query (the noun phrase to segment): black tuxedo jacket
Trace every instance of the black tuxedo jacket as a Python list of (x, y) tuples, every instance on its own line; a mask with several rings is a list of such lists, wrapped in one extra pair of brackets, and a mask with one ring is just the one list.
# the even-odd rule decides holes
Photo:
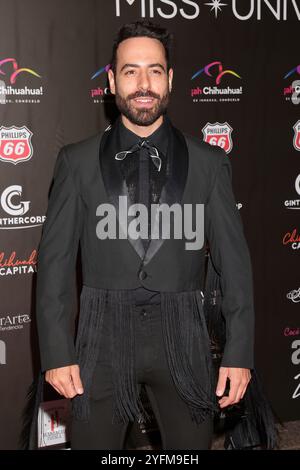
[[(141, 239), (98, 239), (96, 232), (96, 226), (100, 219), (96, 209), (102, 203), (110, 203), (117, 207), (119, 196), (128, 196), (128, 191), (121, 174), (119, 163), (113, 156), (123, 148), (120, 148), (114, 124), (110, 129), (82, 141), (64, 146), (59, 152), (54, 171), (54, 182), (50, 195), (47, 212), (38, 253), (38, 265), (36, 299), (37, 321), (42, 367), (45, 370), (77, 363), (73, 337), (70, 325), (72, 299), (70, 284), (76, 265), (76, 260), (79, 246), (81, 251), (83, 285), (105, 289), (132, 289), (140, 286), (159, 291), (177, 292), (202, 289), (205, 272), (205, 245), (199, 250), (185, 250), (186, 239), (152, 239), (145, 254)], [(254, 319), (252, 273), (249, 252), (231, 184), (231, 164), (224, 150), (183, 133), (174, 127), (170, 121), (168, 151), (174, 152), (172, 175), (163, 188), (159, 203), (204, 204), (205, 210), (205, 237), (209, 244), (214, 266), (221, 277), (222, 301), (222, 310), (226, 320), (226, 344), (221, 366), (253, 368)]]

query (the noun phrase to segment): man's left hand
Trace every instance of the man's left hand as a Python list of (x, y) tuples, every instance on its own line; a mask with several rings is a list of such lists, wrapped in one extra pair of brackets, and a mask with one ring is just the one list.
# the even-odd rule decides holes
[(219, 404), (221, 408), (234, 404), (238, 403), (244, 395), (251, 377), (250, 369), (243, 368), (227, 367), (219, 367), (219, 377), (217, 386), (216, 391), (217, 396), (222, 396), (225, 392), (227, 377), (230, 382), (229, 396), (224, 396), (219, 400)]

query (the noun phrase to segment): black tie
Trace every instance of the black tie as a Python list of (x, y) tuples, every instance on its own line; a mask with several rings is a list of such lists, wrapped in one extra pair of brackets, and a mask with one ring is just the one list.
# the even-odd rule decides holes
[(161, 167), (161, 159), (159, 156), (159, 152), (157, 148), (153, 145), (151, 145), (149, 141), (144, 139), (143, 139), (138, 142), (138, 143), (134, 144), (131, 148), (125, 151), (118, 152), (115, 156), (116, 161), (117, 160), (124, 160), (128, 154), (131, 154), (139, 150), (143, 147), (146, 148), (151, 159), (158, 171), (160, 171)]

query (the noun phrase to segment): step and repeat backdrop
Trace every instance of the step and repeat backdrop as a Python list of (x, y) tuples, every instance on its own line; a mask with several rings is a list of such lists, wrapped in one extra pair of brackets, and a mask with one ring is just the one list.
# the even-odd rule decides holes
[[(107, 81), (113, 39), (120, 25), (143, 18), (150, 19), (170, 29), (175, 35), (174, 61), (174, 80), (169, 115), (177, 127), (210, 143), (224, 148), (232, 163), (234, 190), (252, 257), (256, 308), (256, 365), (274, 409), (281, 420), (295, 420), (300, 418), (300, 285), (299, 268), (300, 246), (300, 61), (299, 47), (300, 0), (177, 0), (25, 0), (0, 0), (1, 22), (0, 39), (0, 356), (0, 449), (17, 449), (21, 425), (21, 416), (27, 390), (39, 366), (34, 305), (37, 251), (47, 207), (48, 195), (58, 151), (65, 144), (78, 141), (105, 129), (116, 116), (116, 109)], [(69, 403), (48, 391), (39, 417), (39, 443), (41, 447), (68, 442)], [(135, 449), (142, 445), (141, 429), (134, 429), (127, 445)], [(148, 431), (156, 444), (158, 437), (154, 425)], [(75, 294), (73, 311), (76, 317), (77, 300)]]

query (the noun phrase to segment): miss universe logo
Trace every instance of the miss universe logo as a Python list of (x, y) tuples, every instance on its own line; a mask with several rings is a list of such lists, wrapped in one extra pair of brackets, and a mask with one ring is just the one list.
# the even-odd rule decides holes
[(260, 21), (272, 19), (275, 21), (286, 21), (293, 18), (300, 20), (300, 6), (297, 0), (278, 0), (274, 1), (260, 0), (212, 0), (204, 2), (199, 0), (198, 1), (186, 0), (115, 0), (115, 14), (117, 17), (129, 15), (129, 6), (133, 11), (130, 12), (143, 18), (153, 18), (158, 16), (167, 20), (180, 17), (186, 20), (193, 20), (202, 17), (207, 20), (209, 15), (218, 20), (222, 17), (223, 11), (229, 12), (239, 21), (257, 20)]

